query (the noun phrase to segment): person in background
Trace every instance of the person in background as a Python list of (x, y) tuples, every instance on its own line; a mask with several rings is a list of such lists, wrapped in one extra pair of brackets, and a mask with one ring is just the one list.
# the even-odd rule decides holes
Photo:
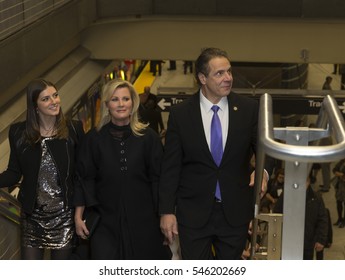
[(138, 121), (139, 96), (130, 82), (119, 80), (112, 80), (103, 86), (101, 109), (101, 119), (97, 127), (87, 133), (81, 149), (82, 153), (79, 159), (78, 168), (84, 190), (84, 204), (77, 205), (75, 217), (77, 235), (84, 239), (88, 238), (89, 230), (83, 221), (83, 214), (85, 206), (94, 207), (100, 215), (100, 221), (90, 239), (91, 258), (100, 260), (107, 259), (171, 259), (170, 247), (163, 244), (164, 238), (159, 228), (158, 201), (158, 185), (163, 147), (159, 137), (149, 126)]
[[(329, 221), (327, 211), (324, 204), (323, 198), (319, 192), (315, 192), (311, 186), (312, 180), (314, 180), (313, 176), (310, 174), (307, 179), (306, 184), (306, 195), (305, 218), (304, 243), (303, 256), (304, 260), (314, 260), (314, 250), (320, 257), (320, 254), (329, 243), (328, 232), (328, 227)], [(274, 210), (275, 213), (283, 213), (284, 192), (279, 198), (275, 205)]]
[(284, 187), (284, 185), (285, 173), (283, 168), (279, 168), (281, 169), (276, 170), (274, 178), (268, 182), (268, 187), (267, 191), (260, 204), (261, 206), (261, 211), (265, 213), (270, 213), (272, 209), (273, 210), (275, 204), (279, 198), (283, 191)]
[(144, 88), (144, 92), (138, 96), (140, 96), (140, 99), (141, 103), (145, 104), (146, 102), (150, 100), (155, 101), (153, 102), (157, 104), (157, 96), (155, 94), (151, 93), (151, 87), (149, 86), (145, 86)]
[[(217, 48), (205, 48), (196, 61), (196, 77), (200, 86), (200, 90), (184, 102), (172, 107), (170, 112), (166, 136), (165, 149), (159, 188), (160, 200), (161, 229), (170, 245), (178, 235), (180, 243), (182, 259), (240, 259), (246, 244), (249, 224), (253, 217), (254, 178), (251, 174), (251, 158), (256, 149), (258, 113), (258, 104), (255, 100), (231, 92), (233, 82), (231, 64), (226, 52)], [(265, 190), (268, 178), (267, 173), (263, 181), (263, 193)]]
[(345, 159), (342, 159), (337, 163), (333, 169), (333, 172), (335, 176), (332, 180), (332, 182), (335, 188), (335, 193), (336, 203), (338, 218), (334, 225), (338, 226), (340, 228), (344, 228), (345, 226)]
[(169, 66), (168, 70), (176, 70), (176, 60), (169, 60)]
[(57, 260), (70, 258), (75, 243), (74, 209), (72, 195), (75, 191), (75, 163), (78, 152), (78, 145), (84, 134), (82, 123), (78, 121), (66, 121), (60, 106), (60, 96), (54, 84), (40, 78), (30, 82), (27, 87), (27, 109), (26, 120), (11, 125), (9, 132), (9, 139), (11, 151), (7, 170), (0, 174), (0, 187), (6, 187), (14, 185), (22, 179), (18, 198), (21, 203), (21, 258), (26, 260), (31, 259), (42, 260), (46, 249), (51, 251), (51, 259)]
[[(328, 192), (330, 188), (331, 180), (331, 174), (330, 176), (331, 170), (331, 163), (329, 162), (326, 162), (322, 163), (313, 163), (312, 166), (311, 173), (315, 181), (320, 170), (321, 168), (322, 174), (322, 184), (319, 185), (319, 190), (322, 192)], [(322, 138), (317, 142), (316, 143), (314, 142), (310, 143), (311, 145), (326, 146), (332, 145), (333, 142), (331, 134), (329, 136)], [(308, 128), (316, 128), (316, 124), (314, 123), (310, 123)]]
[(144, 89), (144, 93), (140, 94), (139, 119), (144, 123), (147, 123), (153, 130), (161, 136), (164, 137), (165, 133), (164, 125), (161, 112), (158, 107), (157, 104), (157, 98), (155, 94), (150, 93), (150, 88), (151, 87), (147, 86)]
[(339, 89), (344, 90), (345, 88), (345, 64), (339, 64), (339, 73), (341, 76), (341, 88)]
[[(158, 74), (160, 77), (162, 73), (162, 63), (165, 61), (161, 60), (151, 60), (150, 63), (150, 67), (151, 71), (153, 74), (153, 76), (156, 76), (158, 70)], [(158, 69), (157, 68), (158, 66)]]
[(189, 69), (189, 73), (193, 73), (193, 61), (191, 61), (187, 60), (189, 61), (184, 61), (183, 67), (184, 69), (184, 74), (187, 74), (187, 70)]
[(141, 108), (140, 113), (141, 121), (148, 124), (150, 128), (152, 128), (155, 132), (161, 136), (164, 136), (165, 134), (164, 124), (160, 110), (157, 107), (153, 100), (148, 100), (145, 104), (141, 104)]
[(333, 64), (333, 70), (332, 74), (337, 74), (338, 72), (338, 64)]
[[(333, 240), (333, 233), (331, 217), (330, 212), (328, 208), (326, 208), (327, 217), (328, 227), (327, 238), (326, 243), (324, 247), (325, 248), (329, 248), (332, 246)], [(324, 260), (324, 248), (323, 250), (317, 251), (316, 252), (316, 260)]]
[(331, 76), (327, 76), (324, 83), (322, 87), (322, 90), (332, 90), (331, 83), (333, 79)]

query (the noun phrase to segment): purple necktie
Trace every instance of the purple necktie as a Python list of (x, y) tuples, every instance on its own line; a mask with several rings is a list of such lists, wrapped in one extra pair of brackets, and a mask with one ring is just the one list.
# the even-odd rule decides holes
[[(214, 113), (211, 124), (211, 144), (210, 142), (211, 149), (211, 153), (215, 162), (218, 166), (220, 165), (223, 153), (222, 134), (222, 132), (220, 120), (218, 114), (219, 107), (217, 105), (213, 105), (211, 109), (212, 109)], [(217, 180), (215, 197), (220, 200), (221, 198), (219, 183)]]

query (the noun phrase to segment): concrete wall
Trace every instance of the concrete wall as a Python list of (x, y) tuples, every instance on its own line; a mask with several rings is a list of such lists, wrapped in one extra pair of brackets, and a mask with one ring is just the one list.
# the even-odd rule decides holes
[(0, 42), (0, 115), (6, 104), (20, 92), (32, 78), (42, 75), (80, 45), (86, 47), (95, 59), (120, 59), (124, 58), (151, 59), (174, 59), (193, 60), (204, 46), (215, 46), (223, 48), (229, 52), (233, 61), (246, 62), (274, 62), (301, 63), (305, 62), (328, 63), (345, 63), (345, 38), (342, 34), (345, 29), (345, 1), (331, 0), (267, 0), (263, 1), (251, 0), (166, 0), (162, 1), (152, 0), (131, 0), (127, 1), (113, 0), (75, 0), (43, 19), (36, 22), (29, 27)]
[(83, 35), (83, 45), (91, 51), (95, 58), (105, 59), (111, 56), (117, 58), (168, 59), (194, 59), (201, 49), (206, 46), (216, 46), (226, 49), (231, 55), (233, 60), (244, 62), (274, 62), (299, 63), (303, 62), (326, 63), (345, 63), (344, 51), (345, 39), (342, 35), (345, 29), (345, 1), (331, 0), (266, 0), (262, 1), (252, 0), (166, 0), (162, 1), (152, 0), (130, 0), (125, 3), (121, 0), (97, 0), (97, 22), (88, 28)]
[(242, 62), (305, 63), (345, 63), (345, 37), (340, 35), (345, 31), (345, 21), (335, 20), (278, 19), (268, 18), (241, 18), (231, 19), (224, 17), (173, 17), (143, 16), (139, 18), (135, 16), (100, 20), (83, 31), (82, 40), (83, 46), (90, 50), (94, 58), (101, 59), (117, 58), (122, 59), (126, 58), (141, 59), (161, 59), (194, 60), (200, 52), (201, 48), (212, 46), (220, 47), (228, 51), (233, 61)]
[(8, 102), (19, 92), (25, 87), (29, 80), (41, 75), (62, 59), (69, 53), (80, 45), (80, 32), (88, 25), (95, 20), (96, 14), (95, 1), (87, 0), (81, 1), (74, 1), (49, 15), (49, 17), (36, 21), (35, 23), (5, 40), (0, 43), (0, 62), (1, 66), (0, 71), (1, 75), (0, 84), (0, 114), (2, 110), (2, 106)]
[(125, 2), (121, 0), (97, 0), (98, 18), (118, 17), (122, 17), (126, 15), (186, 15), (209, 16), (254, 17), (298, 18), (345, 18), (345, 2), (337, 0), (265, 0), (261, 1), (255, 0), (185, 0), (130, 0)]

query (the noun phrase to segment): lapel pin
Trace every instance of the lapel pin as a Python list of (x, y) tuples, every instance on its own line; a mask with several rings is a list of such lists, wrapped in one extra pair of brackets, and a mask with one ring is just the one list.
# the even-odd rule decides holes
[(234, 111), (237, 111), (238, 109), (235, 105), (233, 108)]

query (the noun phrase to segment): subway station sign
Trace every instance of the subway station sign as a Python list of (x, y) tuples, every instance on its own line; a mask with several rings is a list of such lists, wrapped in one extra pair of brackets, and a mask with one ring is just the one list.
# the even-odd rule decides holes
[[(316, 96), (310, 97), (298, 96), (276, 95), (272, 95), (272, 109), (274, 114), (297, 114), (318, 115), (322, 104), (323, 98), (322, 96)], [(188, 94), (158, 94), (158, 105), (161, 110), (165, 112), (169, 112), (170, 108), (175, 105), (180, 103), (192, 96)], [(335, 97), (340, 111), (345, 115), (345, 97)], [(261, 96), (260, 94), (255, 95), (249, 94), (242, 94), (252, 98), (259, 100)]]
[(157, 103), (159, 107), (162, 111), (169, 111), (171, 106), (173, 106), (182, 102), (190, 97), (191, 95), (184, 94), (182, 95), (176, 94), (172, 94), (170, 95), (158, 95), (158, 103)]

